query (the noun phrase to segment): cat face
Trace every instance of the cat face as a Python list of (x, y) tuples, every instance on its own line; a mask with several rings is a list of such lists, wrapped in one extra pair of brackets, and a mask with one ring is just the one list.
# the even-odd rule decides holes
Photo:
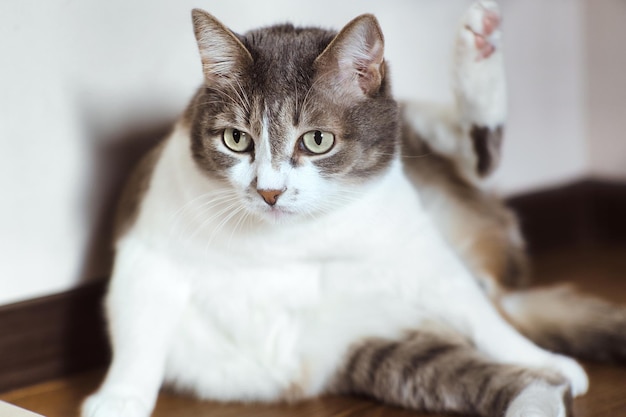
[(243, 36), (236, 36), (207, 13), (196, 10), (193, 15), (195, 31), (203, 64), (205, 83), (194, 99), (188, 112), (191, 123), (192, 154), (198, 166), (210, 176), (223, 180), (226, 187), (230, 187), (246, 210), (265, 220), (280, 221), (330, 210), (356, 197), (360, 188), (386, 171), (395, 155), (398, 137), (398, 111), (385, 76), (382, 35), (375, 19), (367, 14), (354, 20), (338, 34), (318, 29), (298, 29), (289, 25), (277, 26), (250, 32)]

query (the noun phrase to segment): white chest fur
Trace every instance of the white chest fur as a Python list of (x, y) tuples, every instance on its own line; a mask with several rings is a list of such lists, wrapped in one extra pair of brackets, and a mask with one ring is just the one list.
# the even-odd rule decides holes
[[(117, 246), (121, 254), (133, 245), (145, 246), (168, 267), (152, 270), (157, 274), (174, 274), (158, 281), (189, 288), (189, 297), (170, 343), (166, 373), (167, 379), (206, 398), (274, 400), (296, 384), (305, 394), (317, 394), (327, 384), (350, 345), (366, 337), (377, 336), (397, 337), (426, 319), (439, 319), (448, 286), (458, 285), (459, 280), (470, 289), (474, 283), (441, 240), (421, 207), (416, 193), (404, 176), (399, 164), (394, 165), (385, 177), (369, 187), (360, 198), (332, 212), (311, 220), (291, 224), (241, 226), (239, 222), (223, 223), (215, 235), (215, 228), (202, 228), (207, 216), (215, 215), (205, 208), (201, 217), (186, 211), (189, 202), (213, 185), (192, 166), (182, 139), (174, 135), (165, 150), (135, 227)], [(449, 277), (444, 283), (432, 281), (441, 276)]]

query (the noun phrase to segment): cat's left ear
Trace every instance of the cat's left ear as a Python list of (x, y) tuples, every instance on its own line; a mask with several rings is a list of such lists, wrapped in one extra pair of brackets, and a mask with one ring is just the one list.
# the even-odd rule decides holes
[(231, 81), (244, 73), (253, 61), (251, 54), (241, 42), (236, 35), (210, 14), (200, 9), (193, 9), (192, 16), (194, 30), (203, 66), (203, 70), (206, 81), (210, 84), (218, 84), (224, 81)]
[(316, 69), (324, 76), (332, 75), (338, 87), (358, 94), (373, 95), (380, 89), (384, 76), (384, 40), (381, 29), (376, 18), (370, 14), (364, 14), (356, 18), (346, 25), (322, 53), (315, 60)]

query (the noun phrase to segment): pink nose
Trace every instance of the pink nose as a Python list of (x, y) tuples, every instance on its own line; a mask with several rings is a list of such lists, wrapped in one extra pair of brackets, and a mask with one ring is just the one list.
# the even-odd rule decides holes
[(268, 205), (273, 206), (276, 204), (278, 197), (285, 191), (283, 190), (257, 190), (257, 191)]

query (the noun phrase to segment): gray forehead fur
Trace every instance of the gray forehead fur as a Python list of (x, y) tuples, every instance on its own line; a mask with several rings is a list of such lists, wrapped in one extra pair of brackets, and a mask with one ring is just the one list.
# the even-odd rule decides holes
[(252, 31), (239, 38), (252, 56), (254, 62), (250, 72), (254, 82), (250, 86), (254, 88), (253, 93), (261, 95), (270, 112), (287, 99), (299, 96), (303, 99), (314, 77), (314, 61), (332, 40), (337, 33), (331, 31), (314, 28), (297, 28), (289, 24), (285, 24)]
[[(361, 180), (374, 176), (387, 167), (396, 151), (399, 129), (397, 104), (391, 96), (388, 79), (384, 78), (379, 91), (373, 96), (347, 103), (340, 91), (330, 94), (315, 83), (317, 74), (314, 62), (336, 36), (336, 32), (317, 28), (297, 28), (289, 23), (251, 31), (238, 37), (253, 58), (253, 64), (244, 70), (235, 87), (231, 84), (228, 89), (217, 86), (204, 86), (199, 89), (186, 114), (191, 126), (193, 156), (200, 167), (214, 176), (225, 177), (227, 169), (236, 163), (237, 159), (216, 151), (220, 130), (229, 125), (246, 126), (253, 137), (260, 137), (263, 117), (267, 117), (273, 160), (277, 163), (288, 160), (296, 167), (301, 160), (295, 154), (285, 154), (284, 143), (295, 139), (286, 137), (287, 127), (303, 125), (331, 128), (338, 138), (348, 145), (328, 158), (316, 158), (314, 162), (325, 176), (347, 181)], [(249, 157), (254, 160), (253, 152)]]

